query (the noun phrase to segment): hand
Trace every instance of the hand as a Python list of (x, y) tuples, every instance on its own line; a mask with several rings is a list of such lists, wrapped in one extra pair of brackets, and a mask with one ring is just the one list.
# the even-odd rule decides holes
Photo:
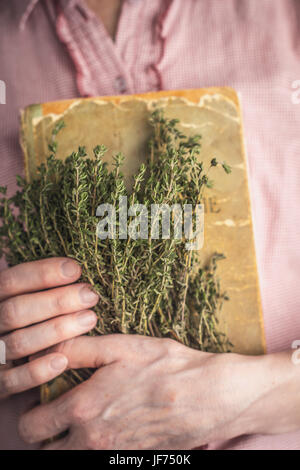
[[(45, 447), (52, 449), (189, 449), (218, 440), (228, 439), (244, 434), (257, 433), (284, 432), (300, 426), (300, 412), (295, 413), (295, 405), (300, 410), (299, 387), (300, 383), (299, 370), (291, 364), (290, 356), (276, 356), (248, 357), (235, 354), (210, 354), (192, 350), (172, 340), (125, 335), (111, 335), (102, 337), (80, 337), (54, 348), (67, 356), (71, 368), (92, 367), (98, 369), (91, 378), (51, 403), (42, 405), (23, 415), (20, 421), (19, 430), (24, 440), (30, 443), (41, 442), (69, 429), (69, 435)], [(275, 394), (281, 390), (278, 385), (286, 383), (282, 394), (291, 393), (291, 404)], [(280, 419), (281, 414), (286, 422)]]
[(86, 333), (96, 325), (96, 316), (94, 312), (86, 309), (97, 304), (98, 296), (92, 292), (86, 284), (78, 284), (68, 285), (79, 279), (81, 272), (80, 266), (73, 260), (66, 258), (52, 258), (39, 261), (26, 263), (4, 270), (0, 272), (0, 336), (6, 347), (6, 358), (9, 363), (5, 366), (0, 366), (0, 399), (16, 393), (30, 389), (48, 381), (61, 374), (67, 368), (67, 357), (61, 353), (54, 352), (17, 367), (12, 367), (11, 361), (24, 358), (71, 338)]

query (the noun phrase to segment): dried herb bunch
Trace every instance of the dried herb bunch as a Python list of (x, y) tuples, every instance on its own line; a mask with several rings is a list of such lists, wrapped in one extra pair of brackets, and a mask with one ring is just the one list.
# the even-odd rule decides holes
[[(97, 146), (94, 150), (94, 157), (89, 158), (82, 146), (63, 162), (55, 157), (57, 149), (56, 135), (63, 126), (61, 120), (55, 127), (47, 163), (40, 166), (36, 177), (30, 184), (18, 176), (19, 191), (12, 197), (6, 197), (6, 188), (1, 188), (0, 209), (2, 224), (0, 231), (0, 256), (4, 255), (10, 266), (25, 262), (56, 256), (66, 256), (76, 259), (82, 267), (81, 281), (88, 281), (99, 295), (99, 302), (95, 308), (98, 318), (97, 328), (90, 334), (133, 333), (163, 337), (170, 337), (192, 347), (206, 351), (227, 352), (231, 345), (218, 328), (218, 315), (226, 296), (221, 290), (216, 274), (216, 263), (223, 255), (215, 254), (207, 266), (200, 265), (197, 251), (188, 251), (185, 246), (186, 240), (182, 239), (140, 239), (99, 239), (95, 230), (100, 219), (96, 215), (96, 207), (102, 203), (110, 203), (118, 209), (119, 196), (128, 196), (128, 206), (139, 202), (150, 208), (150, 204), (181, 204), (186, 201), (194, 206), (200, 202), (205, 188), (211, 187), (212, 183), (199, 160), (200, 146), (200, 136), (186, 137), (177, 129), (178, 120), (167, 120), (160, 110), (151, 115), (150, 121), (153, 128), (153, 135), (149, 145), (149, 157), (147, 165), (142, 165), (137, 173), (131, 191), (126, 189), (122, 169), (124, 158), (120, 153), (115, 156), (112, 171), (103, 161), (105, 146)], [(210, 168), (221, 164), (227, 174), (231, 169), (224, 163), (220, 164), (213, 158)]]

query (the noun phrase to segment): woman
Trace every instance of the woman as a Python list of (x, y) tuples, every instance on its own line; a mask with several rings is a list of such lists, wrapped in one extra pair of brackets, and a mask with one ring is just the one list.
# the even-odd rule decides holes
[[(249, 170), (256, 242), (268, 353), (266, 357), (218, 356), (192, 351), (172, 341), (152, 338), (112, 336), (101, 338), (77, 337), (93, 328), (96, 319), (91, 309), (97, 301), (87, 286), (73, 284), (80, 275), (80, 267), (68, 259), (55, 259), (4, 269), (0, 273), (0, 333), (7, 346), (8, 359), (20, 359), (57, 344), (49, 353), (17, 367), (0, 368), (1, 423), (1, 448), (39, 447), (39, 443), (65, 429), (71, 430), (68, 437), (49, 446), (63, 449), (82, 448), (104, 449), (155, 448), (181, 449), (207, 445), (211, 449), (300, 449), (300, 369), (290, 346), (300, 338), (299, 242), (300, 238), (299, 209), (300, 147), (298, 135), (300, 112), (296, 93), (299, 76), (299, 29), (300, 7), (298, 0), (183, 0), (100, 0), (35, 0), (22, 2), (11, 0), (0, 4), (1, 65), (0, 78), (6, 85), (6, 105), (0, 105), (1, 121), (0, 151), (1, 155), (0, 184), (8, 184), (10, 192), (15, 190), (15, 174), (24, 171), (18, 140), (18, 109), (32, 103), (82, 96), (126, 94), (155, 90), (227, 85), (236, 88), (242, 95), (249, 162)], [(95, 366), (100, 368), (91, 381), (76, 388), (53, 405), (33, 407), (34, 387), (58, 375), (67, 367)], [(17, 426), (22, 439), (28, 443), (23, 445), (16, 435)]]

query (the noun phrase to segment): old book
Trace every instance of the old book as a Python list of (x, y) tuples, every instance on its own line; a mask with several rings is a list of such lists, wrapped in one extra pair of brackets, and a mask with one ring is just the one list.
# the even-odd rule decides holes
[[(225, 303), (220, 320), (220, 328), (228, 337), (234, 346), (234, 351), (245, 354), (261, 354), (265, 352), (265, 342), (253, 234), (247, 177), (247, 166), (243, 142), (241, 111), (237, 94), (231, 88), (209, 88), (205, 89), (159, 92), (136, 95), (69, 100), (33, 105), (22, 111), (21, 118), (21, 142), (24, 153), (26, 174), (28, 181), (34, 177), (37, 166), (44, 161), (48, 155), (48, 145), (54, 123), (63, 118), (67, 126), (58, 136), (58, 158), (64, 158), (80, 145), (85, 146), (90, 154), (97, 144), (105, 144), (109, 150), (105, 157), (109, 163), (113, 154), (122, 151), (126, 157), (124, 171), (129, 185), (130, 177), (146, 159), (146, 146), (151, 130), (148, 121), (149, 115), (155, 108), (163, 107), (167, 118), (178, 118), (185, 134), (202, 134), (202, 150), (200, 159), (208, 163), (214, 157), (220, 161), (225, 160), (232, 168), (232, 173), (226, 176), (220, 168), (214, 172), (215, 189), (207, 190), (205, 201), (205, 227), (204, 246), (201, 253), (202, 260), (207, 260), (214, 251), (225, 253), (226, 259), (219, 263), (218, 272), (223, 288), (229, 295), (230, 301)], [(49, 396), (49, 388), (44, 390)]]

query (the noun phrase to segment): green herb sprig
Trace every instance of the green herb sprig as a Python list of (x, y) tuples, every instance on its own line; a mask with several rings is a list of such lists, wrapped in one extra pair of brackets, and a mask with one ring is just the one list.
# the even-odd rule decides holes
[[(150, 209), (151, 204), (180, 204), (187, 201), (194, 206), (201, 202), (205, 188), (211, 187), (212, 183), (198, 158), (201, 150), (200, 136), (187, 137), (178, 130), (178, 120), (167, 120), (161, 111), (155, 111), (149, 119), (153, 129), (153, 135), (149, 144), (149, 156), (147, 165), (142, 165), (135, 177), (131, 191), (126, 189), (122, 168), (124, 157), (120, 154), (115, 155), (112, 171), (102, 159), (107, 149), (102, 145), (95, 147), (93, 158), (86, 155), (85, 149), (81, 147), (63, 161), (56, 158), (57, 145), (56, 135), (64, 126), (62, 120), (55, 126), (49, 149), (51, 153), (46, 163), (40, 166), (35, 179), (29, 183), (19, 176), (17, 180), (19, 189), (15, 195), (7, 198), (5, 188), (0, 188), (0, 215), (3, 223), (0, 229), (0, 255), (5, 257), (9, 266), (50, 257), (65, 256), (75, 259), (82, 267), (81, 281), (89, 282), (100, 296), (95, 310), (98, 316), (98, 324), (91, 334), (128, 333), (172, 338), (188, 346), (205, 351), (222, 352), (229, 351), (232, 345), (218, 327), (218, 317), (226, 295), (222, 292), (216, 275), (217, 261), (224, 257), (220, 254), (214, 254), (208, 266), (202, 264), (198, 252), (185, 250), (186, 239), (131, 239), (98, 239), (96, 231), (97, 222), (96, 209), (100, 203), (111, 203), (118, 210), (117, 204), (120, 196), (127, 196), (130, 204), (140, 202)], [(87, 371), (73, 372), (72, 380), (81, 380), (89, 375)], [(209, 168), (221, 165), (227, 174), (231, 168), (225, 163), (219, 163), (214, 157)]]

